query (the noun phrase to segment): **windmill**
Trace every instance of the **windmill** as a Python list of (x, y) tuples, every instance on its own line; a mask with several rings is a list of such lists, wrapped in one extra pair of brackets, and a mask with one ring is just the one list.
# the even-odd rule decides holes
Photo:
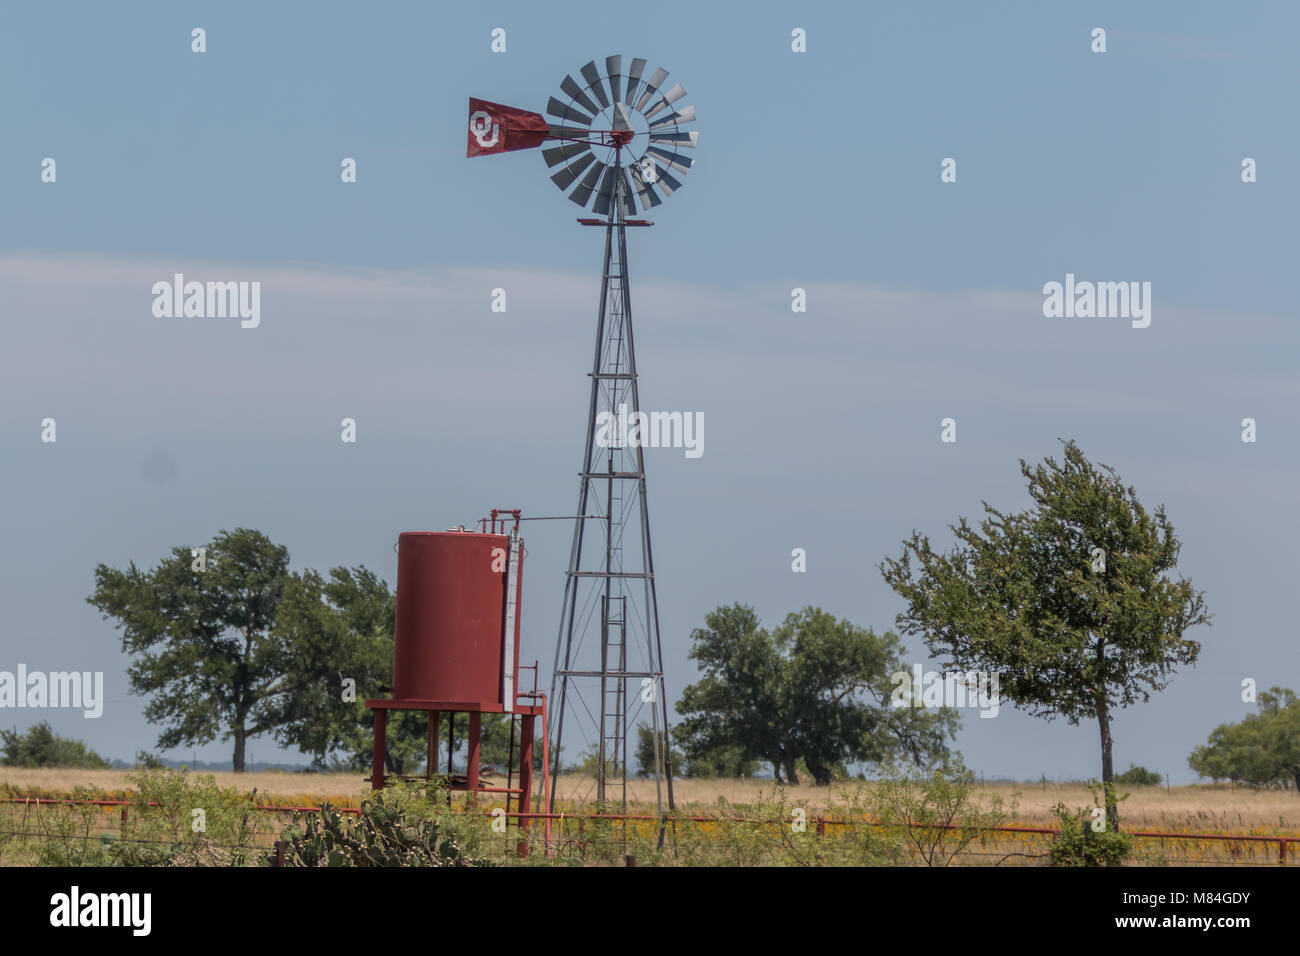
[(550, 697), (554, 711), (551, 753), (557, 773), (561, 755), (572, 765), (565, 734), (583, 740), (595, 765), (594, 793), (579, 794), (607, 807), (628, 805), (628, 730), (647, 717), (653, 734), (655, 802), (661, 812), (674, 806), (667, 734), (667, 713), (644, 466), (643, 441), (600, 423), (636, 421), (640, 410), (628, 274), (626, 227), (650, 227), (652, 222), (635, 216), (657, 206), (680, 187), (693, 162), (682, 150), (696, 148), (697, 133), (682, 128), (695, 120), (694, 106), (676, 106), (686, 93), (680, 83), (667, 88), (667, 70), (646, 71), (646, 59), (609, 56), (602, 71), (593, 60), (581, 68), (582, 84), (567, 74), (542, 114), (470, 98), (467, 155), (473, 156), (539, 147), (555, 184), (576, 204), (597, 214), (578, 223), (605, 229), (601, 290), (584, 451), (569, 565), (566, 577)]

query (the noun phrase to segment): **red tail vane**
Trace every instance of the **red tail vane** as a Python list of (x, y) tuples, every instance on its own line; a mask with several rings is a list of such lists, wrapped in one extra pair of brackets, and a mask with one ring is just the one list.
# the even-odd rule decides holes
[(537, 147), (548, 138), (550, 130), (546, 118), (540, 114), (470, 97), (469, 106), (467, 157)]

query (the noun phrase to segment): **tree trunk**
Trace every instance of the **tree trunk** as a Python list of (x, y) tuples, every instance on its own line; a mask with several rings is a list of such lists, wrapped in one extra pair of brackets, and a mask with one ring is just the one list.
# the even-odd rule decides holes
[(775, 784), (780, 785), (783, 783), (779, 761), (773, 760), (772, 764), (774, 772)]
[(1109, 832), (1119, 833), (1118, 809), (1113, 784), (1113, 762), (1112, 755), (1113, 743), (1109, 725), (1108, 711), (1105, 700), (1101, 697), (1097, 704), (1097, 713), (1101, 740), (1102, 760), (1102, 778), (1106, 815), (1106, 827)]
[(234, 772), (239, 773), (245, 772), (245, 759), (246, 737), (244, 729), (242, 725), (234, 727), (234, 745), (233, 766)]
[(816, 785), (821, 786), (829, 786), (832, 780), (832, 773), (830, 769), (824, 765), (811, 760), (805, 756), (805, 762), (813, 775)]
[(784, 756), (784, 762), (787, 781), (790, 785), (795, 786), (799, 785), (799, 780), (795, 768), (795, 758), (792, 756)]

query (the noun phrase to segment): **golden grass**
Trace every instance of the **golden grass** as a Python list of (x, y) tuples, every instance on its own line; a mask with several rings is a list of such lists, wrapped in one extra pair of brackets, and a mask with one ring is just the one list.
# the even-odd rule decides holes
[[(1170, 787), (1120, 787), (1131, 795), (1119, 805), (1125, 829), (1174, 830), (1185, 832), (1297, 832), (1300, 828), (1300, 795), (1285, 791), (1257, 791), (1225, 784)], [(326, 799), (338, 805), (356, 806), (371, 791), (364, 774), (323, 774), (260, 772), (252, 774), (212, 773), (219, 785), (257, 792), (257, 801), (298, 805), (315, 804)], [(130, 772), (109, 770), (34, 769), (0, 767), (0, 783), (29, 792), (32, 787), (51, 794), (67, 794), (80, 785), (114, 793), (130, 789)], [(1060, 801), (1072, 808), (1092, 805), (1088, 789), (1081, 784), (1037, 783), (1014, 784), (990, 783), (981, 789), (1008, 800), (1018, 791), (1016, 821), (1031, 825), (1056, 825), (1050, 809)], [(680, 809), (705, 808), (714, 813), (727, 804), (746, 804), (774, 795), (775, 787), (771, 780), (685, 780), (674, 781), (675, 802)], [(807, 784), (785, 788), (787, 801), (815, 812), (837, 798), (838, 787), (822, 788)], [(592, 802), (595, 783), (589, 778), (563, 774), (555, 786), (560, 801)], [(640, 808), (654, 808), (655, 788), (653, 780), (629, 780), (629, 802)], [(847, 787), (872, 786), (851, 781)]]
[[(1119, 792), (1131, 794), (1119, 806), (1124, 827), (1156, 830), (1175, 829), (1192, 832), (1243, 832), (1260, 828), (1293, 832), (1300, 830), (1300, 796), (1288, 791), (1257, 791), (1225, 784), (1169, 787), (1119, 787)], [(1051, 809), (1058, 803), (1074, 808), (1093, 805), (1089, 789), (1083, 784), (1047, 783), (1012, 784), (991, 783), (979, 788), (991, 795), (1000, 795), (1008, 804), (1018, 791), (1016, 822), (1032, 825), (1057, 825)], [(684, 780), (673, 781), (677, 807), (704, 806), (715, 812), (722, 799), (735, 805), (753, 802), (763, 794), (771, 796), (775, 789), (771, 780)], [(789, 802), (812, 810), (824, 808), (838, 799), (839, 785), (826, 788), (803, 784), (784, 788)], [(557, 799), (591, 800), (594, 795), (594, 784), (589, 778), (562, 776), (556, 789)], [(629, 781), (629, 800), (654, 806), (654, 781)], [(849, 782), (848, 788), (871, 787), (870, 783)]]

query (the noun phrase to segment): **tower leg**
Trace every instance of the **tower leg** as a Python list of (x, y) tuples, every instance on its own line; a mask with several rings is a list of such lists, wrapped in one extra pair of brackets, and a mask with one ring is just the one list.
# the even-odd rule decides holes
[[(534, 751), (534, 715), (523, 715), (521, 720), (520, 772), (519, 785), (521, 792), (519, 796), (518, 809), (521, 814), (529, 814), (532, 809), (531, 782)], [(519, 816), (518, 823), (521, 835), (518, 845), (518, 854), (522, 858), (527, 856), (527, 841), (523, 835), (531, 823), (526, 816)]]
[(372, 790), (382, 790), (385, 785), (384, 773), (386, 746), (386, 723), (387, 709), (375, 709), (375, 729), (372, 770)]
[(479, 784), (479, 770), (481, 739), (481, 713), (474, 711), (469, 714), (469, 722), (467, 748), (467, 784), (471, 803), (477, 799)]
[[(518, 809), (524, 813), (530, 813), (532, 808), (531, 789), (532, 765), (534, 757), (534, 715), (523, 715), (521, 719), (520, 774), (520, 793)], [(522, 817), (519, 824), (524, 825)]]

